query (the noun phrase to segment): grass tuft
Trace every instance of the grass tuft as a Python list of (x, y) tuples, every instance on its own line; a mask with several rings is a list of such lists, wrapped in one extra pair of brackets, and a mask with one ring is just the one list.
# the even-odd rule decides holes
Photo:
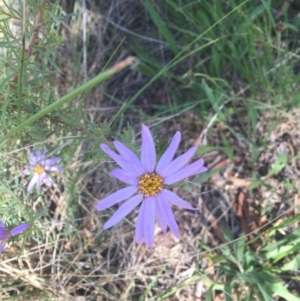
[[(236, 0), (190, 1), (184, 0), (102, 1), (86, 0), (61, 3), (44, 0), (21, 3), (0, 1), (0, 142), (0, 218), (9, 229), (22, 222), (30, 222), (30, 229), (8, 241), (8, 246), (0, 256), (0, 300), (171, 300), (240, 301), (299, 300), (300, 233), (299, 229), (299, 92), (299, 56), (298, 33), (300, 26), (298, 1)], [(158, 153), (162, 153), (177, 130), (182, 132), (181, 152), (198, 143), (197, 157), (203, 157), (210, 172), (189, 179), (172, 189), (199, 211), (174, 210), (181, 234), (180, 239), (175, 239), (169, 231), (165, 237), (159, 228), (155, 228), (155, 245), (151, 249), (135, 244), (134, 233), (138, 209), (127, 217), (125, 221), (108, 230), (103, 230), (102, 225), (116, 208), (99, 213), (94, 208), (96, 202), (119, 188), (119, 182), (108, 176), (115, 165), (100, 150), (99, 143), (111, 144), (116, 138), (139, 154), (140, 126), (148, 124), (154, 134)], [(48, 150), (50, 157), (59, 156), (64, 173), (50, 173), (55, 185), (28, 193), (26, 189), (31, 176), (24, 176), (23, 168), (28, 162), (28, 150)]]

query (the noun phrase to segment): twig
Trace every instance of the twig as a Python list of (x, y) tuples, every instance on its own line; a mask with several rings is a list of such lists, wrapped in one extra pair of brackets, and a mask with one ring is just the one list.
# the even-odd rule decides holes
[(34, 43), (35, 45), (39, 32), (39, 31), (42, 26), (42, 22), (44, 11), (44, 9), (48, 1), (49, 0), (43, 0), (43, 1), (38, 11), (37, 19), (36, 20), (35, 24), (35, 28), (32, 36), (28, 46), (27, 53), (27, 58), (32, 54)]

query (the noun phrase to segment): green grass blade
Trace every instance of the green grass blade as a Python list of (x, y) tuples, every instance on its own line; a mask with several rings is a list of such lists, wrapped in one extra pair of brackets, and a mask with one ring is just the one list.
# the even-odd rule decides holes
[(166, 40), (168, 42), (171, 49), (174, 53), (174, 54), (178, 54), (178, 50), (176, 46), (175, 42), (165, 23), (154, 8), (150, 1), (151, 0), (145, 0), (145, 5), (155, 24), (162, 35)]
[(271, 289), (273, 293), (276, 294), (281, 297), (287, 301), (300, 301), (300, 297), (298, 297), (294, 295), (287, 290), (282, 283), (278, 282), (274, 283), (270, 283), (270, 291)]

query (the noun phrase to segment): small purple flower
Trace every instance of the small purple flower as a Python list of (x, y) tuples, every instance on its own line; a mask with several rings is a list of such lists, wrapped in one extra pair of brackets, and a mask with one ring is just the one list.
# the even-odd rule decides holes
[(149, 248), (153, 245), (155, 220), (156, 218), (164, 234), (166, 234), (167, 226), (178, 239), (179, 235), (179, 230), (170, 205), (171, 204), (187, 209), (196, 210), (192, 206), (178, 196), (173, 192), (163, 187), (174, 184), (188, 177), (207, 171), (202, 158), (191, 164), (186, 165), (198, 149), (198, 146), (194, 146), (185, 153), (173, 160), (181, 139), (181, 132), (176, 132), (169, 146), (156, 164), (156, 152), (154, 142), (148, 126), (142, 125), (142, 137), (141, 160), (129, 149), (125, 145), (118, 141), (114, 141), (114, 145), (119, 154), (115, 153), (106, 144), (101, 144), (102, 150), (114, 160), (122, 169), (117, 168), (112, 171), (110, 175), (129, 185), (128, 187), (119, 190), (99, 201), (96, 206), (96, 210), (101, 211), (127, 199), (104, 225), (104, 229), (110, 228), (119, 222), (133, 210), (142, 202), (137, 220), (135, 237), (138, 244), (142, 244), (144, 240)]
[(47, 186), (52, 187), (53, 181), (50, 176), (48, 176), (46, 172), (56, 171), (57, 172), (62, 172), (62, 166), (55, 165), (61, 158), (57, 157), (46, 159), (46, 150), (42, 151), (44, 152), (36, 151), (35, 153), (29, 151), (29, 165), (24, 165), (24, 174), (29, 175), (33, 173), (33, 176), (31, 180), (28, 185), (27, 190), (28, 194), (32, 190), (35, 183), (40, 191), (41, 186), (44, 182)]
[(15, 227), (10, 230), (7, 229), (2, 221), (0, 219), (0, 253), (2, 253), (4, 249), (5, 249), (7, 245), (6, 243), (8, 239), (12, 236), (13, 237), (18, 235), (27, 230), (30, 225), (27, 223), (23, 223)]

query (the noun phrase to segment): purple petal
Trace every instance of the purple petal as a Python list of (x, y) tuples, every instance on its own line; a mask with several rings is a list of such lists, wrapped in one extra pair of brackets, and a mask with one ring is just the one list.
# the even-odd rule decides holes
[(110, 176), (116, 178), (121, 181), (127, 184), (137, 186), (138, 184), (138, 179), (132, 175), (125, 171), (121, 169), (115, 168), (110, 174)]
[(39, 176), (38, 174), (34, 174), (34, 175), (30, 181), (27, 187), (27, 193), (30, 193), (33, 188), (33, 186), (37, 183)]
[(27, 223), (23, 223), (15, 227), (11, 230), (11, 235), (14, 236), (18, 235), (27, 229), (29, 228), (27, 227), (31, 226)]
[(138, 188), (137, 186), (128, 186), (130, 187), (126, 187), (115, 192), (106, 197), (97, 203), (96, 208), (97, 211), (100, 211), (108, 208), (130, 197), (135, 193), (137, 192)]
[(126, 160), (133, 163), (132, 164), (133, 167), (139, 175), (145, 174), (146, 170), (143, 166), (138, 158), (133, 151), (132, 151), (119, 141), (114, 141), (114, 145), (115, 147), (118, 151), (121, 156)]
[(40, 190), (43, 183), (44, 179), (46, 175), (45, 171), (44, 173), (38, 175), (37, 182), (37, 186), (38, 190)]
[(177, 131), (172, 139), (171, 143), (170, 144), (164, 153), (161, 157), (157, 164), (156, 168), (156, 172), (159, 174), (173, 159), (178, 148), (179, 144), (181, 140), (181, 133), (178, 131)]
[(41, 154), (41, 159), (44, 159), (46, 156), (47, 150), (44, 148), (43, 152)]
[(64, 169), (60, 166), (44, 166), (45, 170), (50, 172), (54, 171), (55, 172), (62, 172), (63, 170)]
[(42, 181), (43, 179), (42, 183), (44, 183), (49, 187), (51, 187), (54, 183), (51, 177), (45, 173), (40, 176), (43, 176)]
[(132, 163), (126, 160), (121, 156), (112, 151), (107, 145), (103, 144), (100, 145), (101, 149), (109, 156), (122, 168), (128, 172), (136, 176), (140, 176), (140, 174), (132, 167)]
[(126, 216), (132, 211), (139, 205), (143, 198), (143, 194), (139, 194), (133, 197), (128, 200), (118, 208), (118, 209), (113, 215), (103, 226), (104, 229), (107, 229), (113, 226), (118, 223)]
[(142, 202), (142, 204), (140, 208), (136, 224), (135, 237), (136, 241), (138, 244), (142, 244), (143, 243), (144, 235), (144, 229), (145, 217), (144, 219), (145, 213), (145, 202)]
[(0, 255), (6, 247), (6, 243), (4, 243), (0, 245)]
[(141, 161), (147, 172), (153, 172), (155, 167), (156, 161), (156, 154), (155, 145), (150, 131), (148, 127), (144, 125), (142, 125), (142, 138), (141, 157)]
[(155, 208), (156, 212), (156, 217), (159, 224), (161, 228), (163, 233), (165, 234), (163, 235), (166, 235), (167, 225), (167, 224), (161, 211), (160, 207), (158, 203), (158, 199), (156, 197), (156, 204)]
[(179, 238), (179, 231), (178, 226), (175, 219), (172, 211), (166, 199), (164, 199), (163, 194), (158, 194), (158, 201), (160, 208), (165, 220), (166, 221), (175, 237)]
[(39, 156), (37, 156), (38, 160), (39, 163), (43, 161), (44, 161), (45, 157), (46, 157), (46, 153), (47, 153), (46, 149), (44, 149), (43, 152), (36, 151), (39, 152)]
[(174, 160), (163, 169), (160, 173), (161, 176), (163, 177), (167, 177), (173, 174), (183, 167), (192, 157), (194, 155), (198, 148), (198, 146), (193, 146), (186, 152)]
[(198, 210), (198, 208), (195, 208), (193, 207), (188, 203), (179, 197), (178, 195), (171, 191), (164, 189), (161, 192), (162, 198), (163, 198), (168, 201), (172, 204), (181, 208), (192, 210)]
[(203, 159), (199, 159), (193, 163), (181, 169), (175, 173), (167, 177), (166, 177), (164, 182), (166, 185), (170, 185), (180, 181), (190, 176), (201, 173), (202, 173), (208, 170), (204, 166), (204, 161)]
[(27, 176), (31, 174), (29, 168), (29, 166), (28, 165), (24, 165), (23, 170), (23, 174)]
[(9, 231), (4, 225), (2, 226), (1, 224), (0, 229), (0, 241), (4, 241), (4, 240), (8, 239), (10, 234), (9, 235)]
[(30, 165), (34, 166), (35, 165), (37, 164), (37, 159), (34, 153), (29, 150), (28, 149), (29, 157), (29, 161)]
[(60, 157), (55, 157), (48, 159), (44, 160), (41, 162), (43, 166), (48, 167), (49, 167), (56, 164), (60, 159)]
[(35, 153), (35, 158), (37, 163), (38, 161), (38, 164), (41, 160), (41, 153), (38, 149)]
[(154, 235), (155, 217), (155, 205), (156, 201), (154, 197), (147, 197), (144, 201), (145, 205), (144, 212), (145, 212), (144, 217), (144, 223), (143, 228), (144, 226), (144, 232), (145, 240), (147, 247), (152, 247), (154, 239)]
[(115, 147), (118, 151), (121, 156), (128, 161), (140, 163), (139, 159), (138, 158), (135, 153), (122, 143), (119, 141), (115, 140), (113, 143)]
[(5, 227), (4, 222), (3, 224), (2, 220), (0, 220), (0, 227)]

